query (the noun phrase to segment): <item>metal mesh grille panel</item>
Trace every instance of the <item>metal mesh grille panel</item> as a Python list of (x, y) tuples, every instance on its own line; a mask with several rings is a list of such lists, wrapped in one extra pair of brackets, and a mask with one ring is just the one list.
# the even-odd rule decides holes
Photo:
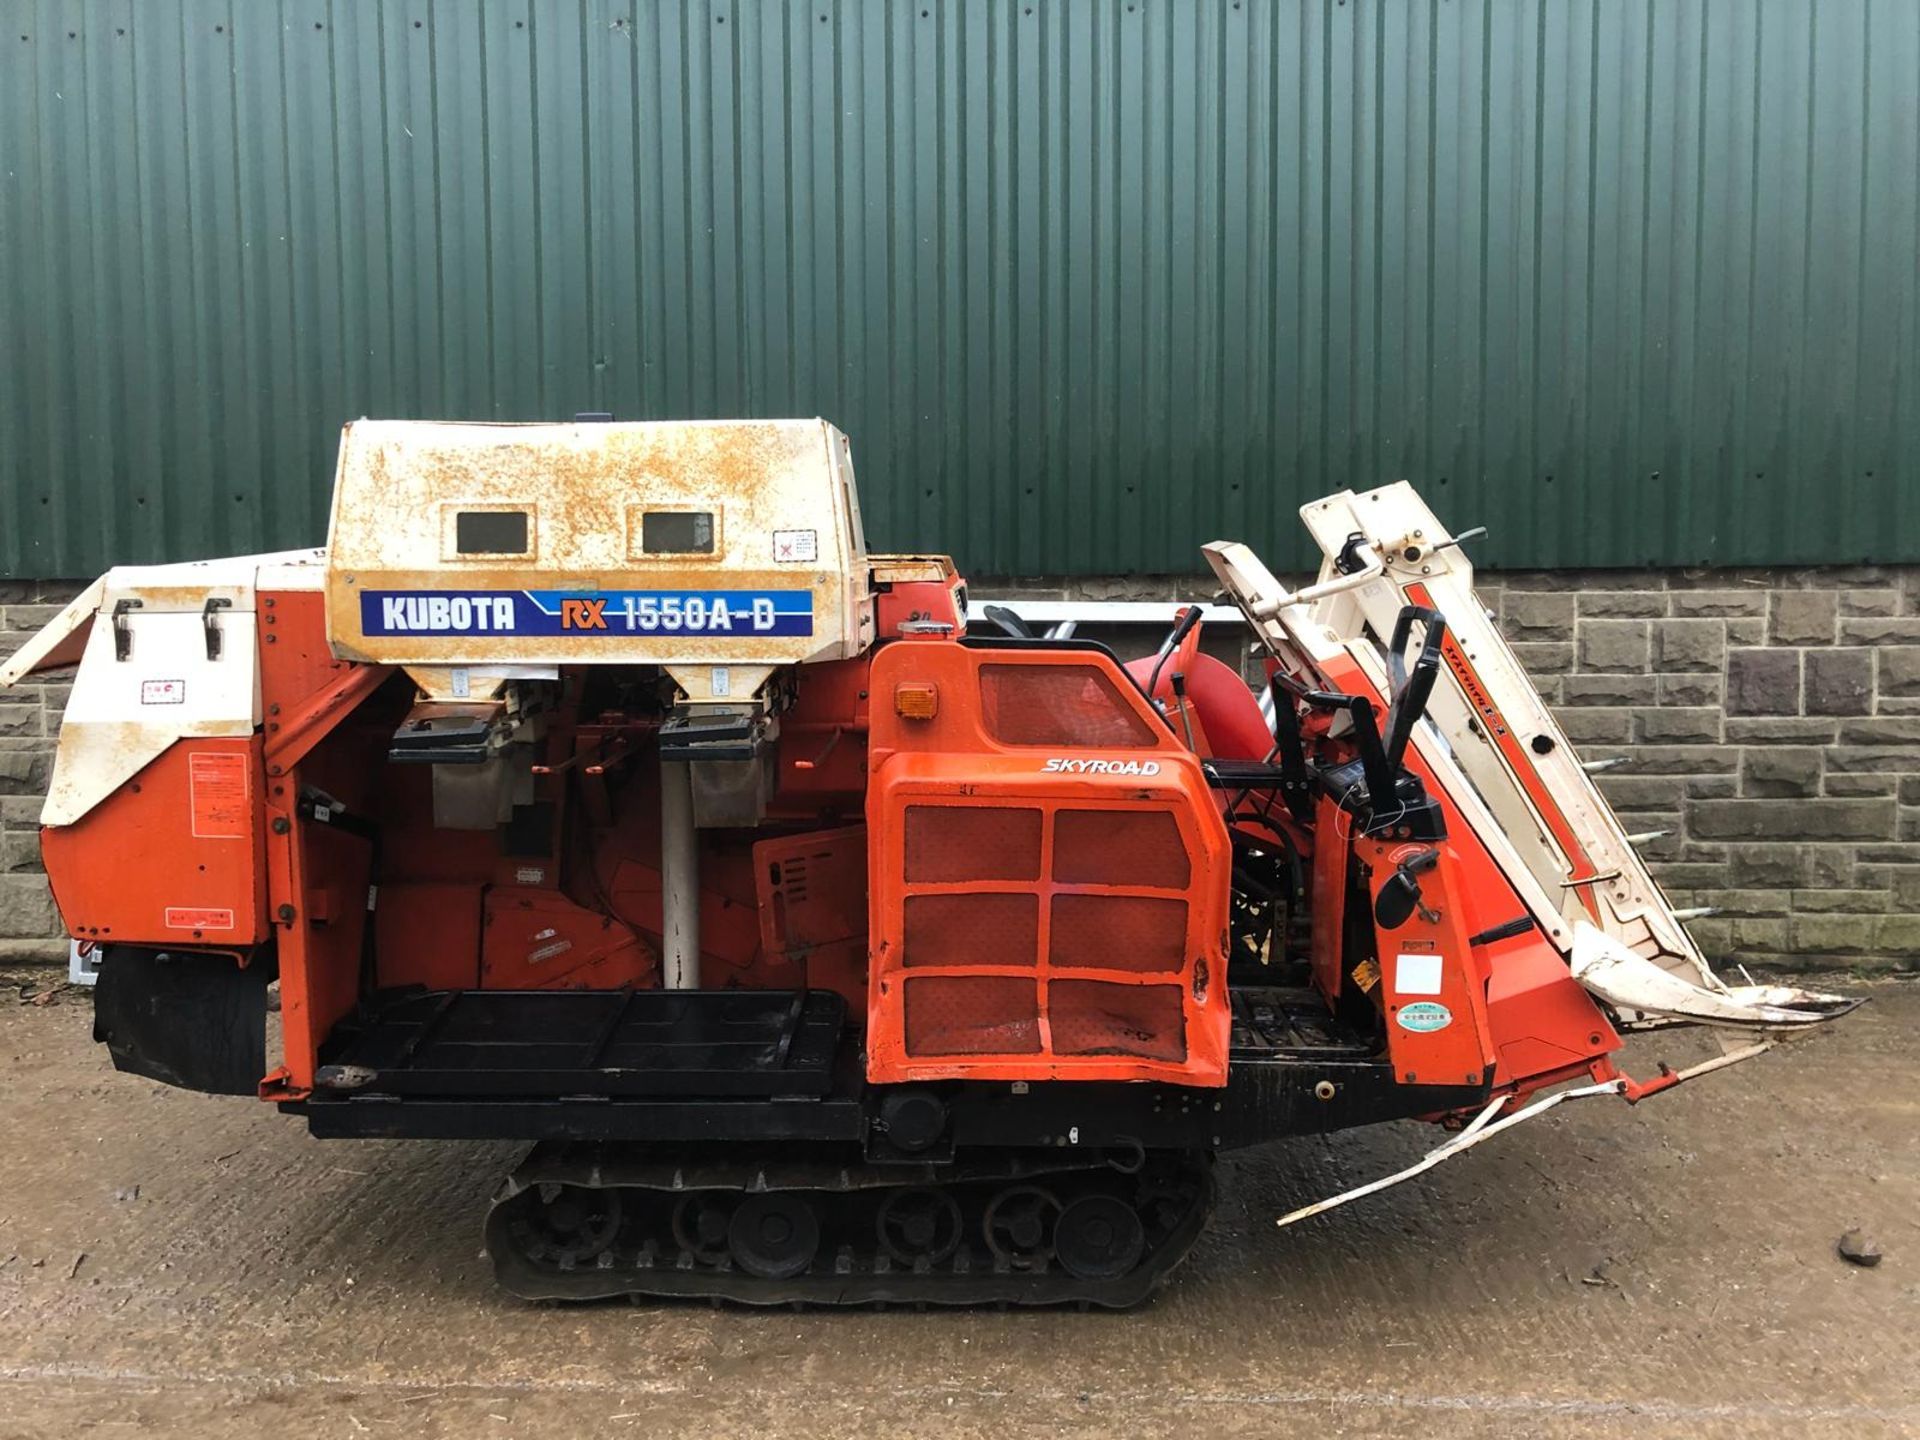
[(1125, 700), (1111, 678), (1092, 665), (1053, 665), (1039, 666), (986, 664), (979, 668), (982, 722), (993, 739), (1008, 745), (1062, 745), (1115, 748), (1142, 748), (1154, 745), (1154, 735), (1147, 722)]
[(1053, 980), (1049, 986), (1049, 1015), (1053, 1052), (1060, 1055), (1115, 1055), (1171, 1061), (1185, 1060), (1186, 1046), (1181, 986), (1175, 985), (1144, 985), (1085, 980)]
[(1038, 897), (1031, 893), (909, 895), (904, 904), (903, 964), (910, 967), (941, 966), (1036, 965), (1038, 949)]
[(1183, 890), (1189, 883), (1190, 863), (1174, 816), (1163, 811), (1060, 810), (1055, 817), (1053, 877), (1063, 883), (1147, 886)]
[(917, 1056), (945, 1055), (1032, 1054), (1040, 1052), (1036, 982), (1018, 977), (979, 976), (975, 977), (923, 976), (906, 980), (904, 1000), (904, 1041), (907, 1052)]
[(1188, 918), (1186, 901), (1146, 896), (1061, 894), (1052, 901), (1049, 949), (1049, 962), (1055, 966), (1154, 972), (1179, 970), (1183, 964)]
[(945, 883), (981, 880), (1034, 880), (1039, 878), (1042, 824), (1040, 810), (1020, 807), (913, 805), (906, 808), (905, 837), (905, 879), (910, 883)]

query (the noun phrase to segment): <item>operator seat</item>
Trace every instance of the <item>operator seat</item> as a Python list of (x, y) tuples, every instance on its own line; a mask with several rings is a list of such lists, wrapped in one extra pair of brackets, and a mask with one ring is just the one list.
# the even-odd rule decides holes
[[(1212, 758), (1266, 761), (1275, 743), (1256, 698), (1234, 669), (1209, 654), (1196, 651), (1185, 664), (1185, 689), (1200, 728), (1204, 733), (1203, 752)], [(1143, 689), (1150, 682), (1157, 658), (1149, 656), (1127, 662), (1124, 669)], [(1153, 699), (1172, 704), (1172, 665), (1162, 667)]]

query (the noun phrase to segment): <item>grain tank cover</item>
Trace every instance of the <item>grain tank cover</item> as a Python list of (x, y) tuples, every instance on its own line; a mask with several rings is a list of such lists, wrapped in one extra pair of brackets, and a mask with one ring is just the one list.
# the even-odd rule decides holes
[(326, 592), (329, 641), (338, 657), (386, 664), (435, 667), (603, 663), (743, 667), (743, 671), (857, 655), (873, 638), (873, 608), (847, 438), (823, 420), (495, 425), (360, 420), (343, 431), (330, 527)]

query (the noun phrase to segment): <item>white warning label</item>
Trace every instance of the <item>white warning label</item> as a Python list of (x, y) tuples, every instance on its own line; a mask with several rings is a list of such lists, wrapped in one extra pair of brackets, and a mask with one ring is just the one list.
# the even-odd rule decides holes
[(773, 559), (778, 563), (810, 563), (818, 560), (818, 544), (817, 531), (813, 529), (792, 529), (773, 531)]
[(144, 680), (141, 685), (140, 700), (141, 705), (175, 705), (184, 703), (186, 686), (184, 679)]

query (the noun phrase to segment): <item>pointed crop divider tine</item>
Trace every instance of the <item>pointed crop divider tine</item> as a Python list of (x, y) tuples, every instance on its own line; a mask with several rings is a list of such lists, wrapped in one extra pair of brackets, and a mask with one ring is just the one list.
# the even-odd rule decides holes
[(1627, 842), (1637, 847), (1669, 836), (1673, 834), (1671, 830), (1662, 829), (1635, 833), (1626, 836)]
[(1582, 769), (1590, 774), (1598, 774), (1629, 763), (1629, 757), (1622, 756), (1582, 762)]

